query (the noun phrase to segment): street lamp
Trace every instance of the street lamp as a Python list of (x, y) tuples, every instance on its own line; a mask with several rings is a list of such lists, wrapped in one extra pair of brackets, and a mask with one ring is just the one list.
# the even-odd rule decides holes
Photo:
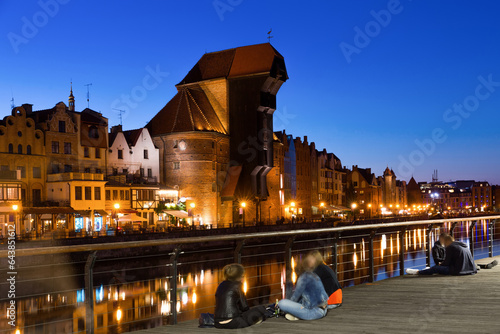
[(242, 213), (242, 219), (243, 227), (245, 227), (245, 214), (246, 202), (241, 202), (240, 205)]
[(353, 219), (354, 221), (356, 217), (355, 216), (355, 210), (357, 206), (357, 205), (356, 203), (352, 203), (351, 206), (353, 214)]
[(325, 204), (326, 203), (322, 202), (321, 201), (320, 206), (322, 209), (322, 219), (324, 219), (325, 208)]
[(196, 206), (194, 202), (191, 202), (189, 206), (190, 206), (191, 210), (190, 208), (192, 218), (192, 222), (191, 225), (194, 226), (194, 217), (195, 219), (194, 213), (194, 209)]
[(119, 234), (118, 233), (118, 225), (119, 223), (117, 214), (117, 210), (121, 209), (120, 208), (120, 204), (119, 203), (116, 203), (113, 205), (114, 209), (114, 213), (113, 215), (115, 219), (116, 228), (115, 231), (115, 235)]
[(370, 203), (368, 204), (369, 214), (369, 218), (371, 218), (371, 212), (372, 204)]

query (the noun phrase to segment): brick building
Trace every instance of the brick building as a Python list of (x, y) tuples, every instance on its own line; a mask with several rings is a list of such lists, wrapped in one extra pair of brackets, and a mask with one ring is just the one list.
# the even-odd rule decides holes
[(288, 78), (283, 57), (268, 43), (219, 51), (205, 54), (176, 87), (178, 92), (167, 104), (147, 125), (156, 145), (160, 150), (160, 178), (162, 184), (170, 187), (178, 186), (179, 195), (195, 205), (194, 214), (198, 214), (202, 223), (217, 225), (238, 222), (244, 217), (248, 223), (264, 220), (266, 203), (262, 204), (268, 197), (267, 175), (273, 168), (273, 142), (272, 127), (273, 113), (276, 108), (276, 95), (280, 87)]

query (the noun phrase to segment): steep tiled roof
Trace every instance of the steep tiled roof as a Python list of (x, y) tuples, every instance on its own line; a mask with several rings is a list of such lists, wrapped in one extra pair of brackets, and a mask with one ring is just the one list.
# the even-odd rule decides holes
[[(193, 83), (211, 79), (236, 77), (244, 75), (267, 72), (270, 72), (273, 68), (275, 56), (283, 59), (281, 54), (269, 43), (265, 43), (234, 48), (221, 51), (204, 54), (193, 68), (189, 72), (179, 85)], [(285, 80), (289, 78), (282, 78)]]
[(139, 139), (141, 132), (142, 134), (142, 129), (135, 129), (133, 130), (128, 130), (123, 132), (124, 135), (127, 142), (130, 147), (135, 146), (136, 146), (137, 140)]
[(164, 108), (160, 110), (146, 126), (152, 136), (168, 133), (194, 131), (211, 131), (228, 134), (217, 115), (204, 92), (200, 89), (184, 87), (180, 89), (178, 93), (170, 100)]

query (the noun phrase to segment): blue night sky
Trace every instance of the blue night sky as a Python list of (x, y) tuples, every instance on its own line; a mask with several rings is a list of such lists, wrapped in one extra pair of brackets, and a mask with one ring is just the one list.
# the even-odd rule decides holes
[[(413, 174), (418, 181), (430, 180), (433, 169), (439, 169), (439, 180), (474, 179), (500, 183), (499, 131), (500, 111), (500, 3), (496, 1), (408, 1), (273, 1), (240, 0), (194, 1), (99, 1), (61, 0), (57, 9), (53, 5), (55, 0), (42, 0), (46, 7), (35, 1), (0, 1), (1, 54), (0, 101), (2, 117), (10, 113), (10, 101), (13, 93), (16, 105), (32, 103), (35, 109), (50, 108), (60, 101), (67, 103), (71, 78), (78, 111), (86, 107), (86, 84), (92, 82), (90, 107), (108, 116), (110, 126), (120, 123), (116, 109), (128, 109), (123, 118), (124, 129), (142, 127), (175, 95), (175, 86), (204, 53), (245, 45), (266, 42), (267, 31), (272, 27), (272, 44), (285, 57), (289, 78), (278, 94), (278, 108), (275, 114), (275, 131), (284, 128), (295, 136), (307, 136), (320, 150), (324, 147), (338, 156), (346, 166), (370, 167), (379, 176), (388, 164), (399, 178), (408, 179)], [(149, 80), (145, 91), (143, 80), (148, 74), (156, 71), (157, 81)], [(137, 93), (127, 106), (123, 96)]]

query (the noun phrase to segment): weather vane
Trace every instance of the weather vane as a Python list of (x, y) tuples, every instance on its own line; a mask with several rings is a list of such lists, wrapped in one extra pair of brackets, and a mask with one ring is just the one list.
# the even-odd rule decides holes
[(273, 39), (273, 36), (271, 36), (272, 28), (271, 28), (269, 32), (267, 32), (268, 37), (267, 37), (269, 44), (272, 37)]

